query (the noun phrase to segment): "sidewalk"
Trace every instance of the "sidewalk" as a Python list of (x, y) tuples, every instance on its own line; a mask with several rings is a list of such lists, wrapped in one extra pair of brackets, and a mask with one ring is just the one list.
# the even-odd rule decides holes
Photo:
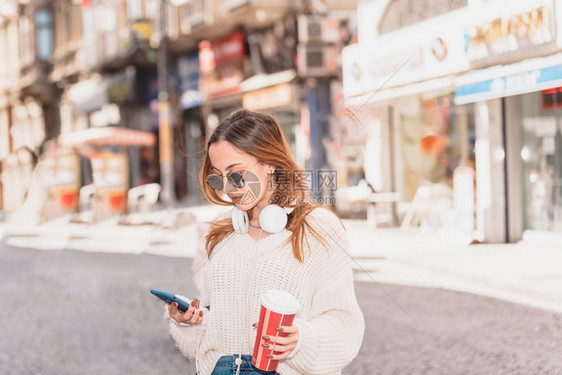
[[(493, 244), (465, 245), (459, 238), (448, 233), (426, 233), (416, 230), (405, 232), (395, 228), (368, 230), (366, 222), (361, 220), (344, 220), (348, 233), (351, 255), (354, 259), (355, 276), (357, 280), (450, 289), (494, 297), (555, 311), (562, 311), (562, 245), (538, 245), (525, 240), (516, 244)], [(151, 225), (125, 226), (117, 224), (117, 218), (94, 225), (68, 223), (67, 217), (38, 226), (12, 225), (0, 222), (0, 237), (10, 246), (35, 248), (46, 250), (68, 249), (88, 251), (138, 254), (143, 253), (180, 257), (195, 257), (198, 240), (198, 227), (197, 223), (173, 229)], [(153, 212), (150, 218), (156, 222), (165, 222), (179, 212), (192, 212), (199, 223), (210, 220), (227, 207), (199, 206), (183, 209)]]
[(357, 276), (359, 280), (432, 287), (443, 288), (489, 296), (550, 310), (562, 311), (562, 244), (539, 245), (525, 240), (515, 244), (489, 244), (467, 245), (449, 233), (423, 233), (419, 231), (404, 232), (396, 228), (372, 231), (365, 230), (366, 223), (359, 221), (346, 221), (350, 235), (350, 245), (359, 271)]

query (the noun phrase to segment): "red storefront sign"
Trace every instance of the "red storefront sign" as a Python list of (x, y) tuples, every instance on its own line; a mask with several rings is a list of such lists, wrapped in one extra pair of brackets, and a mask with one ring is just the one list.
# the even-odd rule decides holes
[(205, 98), (210, 98), (237, 93), (240, 91), (239, 84), (244, 80), (243, 67), (243, 60), (246, 54), (245, 41), (245, 34), (241, 31), (237, 31), (224, 38), (214, 41), (202, 41), (199, 45), (199, 55), (200, 69), (202, 76), (202, 88)]
[(199, 45), (199, 49), (200, 69), (203, 74), (211, 72), (217, 66), (223, 63), (234, 60), (239, 60), (244, 58), (246, 52), (245, 47), (245, 37), (243, 31), (237, 31), (226, 37), (215, 41), (202, 41)]

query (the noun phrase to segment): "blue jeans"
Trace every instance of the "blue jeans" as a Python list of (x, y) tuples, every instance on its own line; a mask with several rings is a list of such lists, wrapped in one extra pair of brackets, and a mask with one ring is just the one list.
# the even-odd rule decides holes
[[(224, 356), (219, 359), (211, 375), (235, 375), (238, 367), (235, 362), (239, 355), (234, 355), (232, 356)], [(268, 372), (260, 370), (256, 368), (252, 365), (252, 355), (242, 355), (241, 358), (243, 362), (240, 367), (240, 374), (249, 375), (279, 375), (277, 372), (273, 371)]]

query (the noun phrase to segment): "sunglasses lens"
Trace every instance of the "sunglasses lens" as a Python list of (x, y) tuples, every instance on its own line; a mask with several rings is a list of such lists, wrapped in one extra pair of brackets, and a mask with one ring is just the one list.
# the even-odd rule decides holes
[(210, 174), (212, 175), (207, 176), (206, 181), (209, 186), (215, 190), (219, 191), (223, 189), (223, 180), (221, 176)]
[(237, 188), (241, 188), (244, 187), (245, 183), (243, 177), (240, 173), (236, 172), (233, 172), (227, 175), (228, 180), (231, 184)]

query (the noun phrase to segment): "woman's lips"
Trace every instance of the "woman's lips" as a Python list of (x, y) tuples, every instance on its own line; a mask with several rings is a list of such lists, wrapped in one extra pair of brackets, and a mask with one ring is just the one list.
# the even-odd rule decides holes
[(236, 203), (240, 203), (239, 202), (242, 198), (242, 196), (230, 196), (231, 201), (236, 204)]

